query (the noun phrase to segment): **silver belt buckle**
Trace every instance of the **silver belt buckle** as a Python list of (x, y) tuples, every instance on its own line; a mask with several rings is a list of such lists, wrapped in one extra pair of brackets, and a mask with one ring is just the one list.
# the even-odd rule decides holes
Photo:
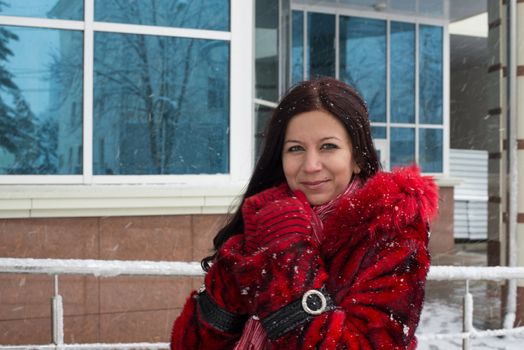
[[(311, 289), (304, 293), (302, 299), (302, 307), (305, 312), (311, 315), (319, 315), (323, 313), (326, 309), (327, 307), (327, 302), (326, 298), (323, 293), (318, 290), (314, 289)], [(313, 297), (316, 296), (319, 298), (321, 303), (320, 308), (316, 309), (312, 309), (308, 303), (308, 298)]]

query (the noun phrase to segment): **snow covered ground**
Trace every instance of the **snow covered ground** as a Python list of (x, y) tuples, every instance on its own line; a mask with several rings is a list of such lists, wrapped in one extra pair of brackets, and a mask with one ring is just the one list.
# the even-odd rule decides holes
[[(439, 302), (427, 302), (423, 311), (417, 334), (452, 333), (460, 332), (462, 328), (462, 308), (452, 305), (446, 305)], [(476, 339), (471, 340), (471, 349), (478, 350), (490, 349), (511, 350), (519, 350), (524, 349), (524, 334), (520, 335), (514, 335), (501, 338), (495, 337)], [(462, 340), (457, 338), (452, 340), (436, 340), (426, 341), (420, 340), (417, 350), (447, 350), (462, 349)]]
[[(460, 333), (462, 329), (462, 306), (465, 289), (465, 281), (428, 281), (426, 288), (426, 298), (417, 334), (441, 334)], [(476, 330), (501, 329), (501, 304), (502, 282), (489, 281), (470, 281), (469, 290), (473, 297), (474, 306), (473, 325)], [(524, 350), (524, 334), (501, 337), (489, 337), (470, 340), (471, 350), (499, 349), (504, 350)], [(486, 266), (486, 252), (483, 248), (477, 251), (459, 251), (447, 256), (440, 256), (432, 258), (434, 262), (439, 262), (444, 265)], [(462, 342), (460, 338), (446, 340), (419, 340), (418, 350), (449, 350), (462, 349)]]

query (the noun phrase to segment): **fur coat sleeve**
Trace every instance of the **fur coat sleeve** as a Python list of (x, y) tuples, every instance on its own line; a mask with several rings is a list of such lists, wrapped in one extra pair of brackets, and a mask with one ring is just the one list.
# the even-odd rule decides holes
[[(415, 331), (418, 324), (423, 301), (426, 275), (429, 268), (428, 239), (428, 224), (437, 212), (437, 188), (431, 179), (420, 176), (418, 169), (413, 167), (388, 173), (379, 173), (365, 183), (364, 187), (350, 197), (341, 199), (335, 211), (325, 226), (325, 239), (320, 245), (304, 235), (289, 236), (286, 245), (277, 239), (250, 257), (242, 253), (243, 244), (237, 235), (225, 244), (232, 265), (243, 266), (243, 270), (236, 270), (235, 283), (227, 288), (238, 288), (243, 285), (257, 286), (256, 303), (264, 306), (264, 310), (278, 310), (292, 301), (289, 296), (294, 298), (312, 288), (317, 289), (323, 284), (334, 302), (335, 308), (315, 317), (310, 321), (269, 342), (272, 349), (416, 349)], [(198, 331), (195, 336), (204, 338), (194, 340), (196, 344), (211, 344), (230, 335)], [(179, 327), (192, 330), (199, 329), (198, 320), (194, 315), (178, 323)], [(195, 312), (190, 300), (186, 308), (193, 308), (186, 315)], [(188, 349), (197, 349), (209, 347), (191, 347), (188, 342)], [(255, 273), (259, 265), (264, 281), (259, 273)], [(225, 349), (233, 349), (227, 342)], [(288, 251), (287, 246), (294, 247)]]
[[(380, 173), (368, 181), (362, 189), (353, 196), (342, 200), (333, 218), (326, 227), (326, 239), (320, 249), (329, 276), (328, 288), (340, 308), (333, 313), (333, 320), (336, 313), (342, 328), (340, 334), (324, 334), (325, 338), (318, 339), (329, 348), (329, 343), (344, 344), (342, 348), (353, 349), (416, 349), (415, 331), (418, 324), (423, 303), (425, 282), (430, 262), (427, 246), (429, 237), (429, 223), (437, 213), (438, 194), (436, 186), (430, 178), (420, 176), (418, 169), (414, 167), (389, 173)], [(313, 333), (307, 337), (316, 337)]]
[[(207, 272), (204, 279), (204, 290), (192, 293), (186, 302), (180, 315), (175, 322), (172, 331), (171, 350), (216, 349), (232, 349), (241, 336), (243, 328), (248, 316), (239, 290), (236, 286), (236, 280), (232, 270), (234, 264), (229, 260), (232, 255), (226, 247), (222, 247), (218, 252), (211, 267)], [(242, 236), (237, 234), (237, 239)]]

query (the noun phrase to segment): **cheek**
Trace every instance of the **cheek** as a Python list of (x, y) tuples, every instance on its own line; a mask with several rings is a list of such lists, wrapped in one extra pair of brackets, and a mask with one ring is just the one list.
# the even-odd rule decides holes
[(294, 161), (289, 157), (283, 156), (282, 159), (282, 163), (283, 169), (287, 184), (293, 190), (297, 189), (296, 188), (296, 183), (297, 167), (296, 162)]
[(340, 158), (335, 167), (334, 170), (336, 173), (337, 179), (339, 183), (339, 186), (346, 186), (349, 182), (355, 169), (351, 156), (347, 156)]

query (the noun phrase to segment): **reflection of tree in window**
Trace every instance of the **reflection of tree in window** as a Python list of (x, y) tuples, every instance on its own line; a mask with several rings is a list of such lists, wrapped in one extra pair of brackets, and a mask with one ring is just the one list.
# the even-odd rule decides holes
[[(82, 133), (83, 127), (83, 33), (79, 31), (67, 30), (56, 31), (45, 29), (51, 35), (59, 34), (53, 47), (54, 51), (51, 56), (48, 75), (50, 99), (49, 112), (50, 117), (57, 125), (57, 133), (55, 137), (57, 141), (56, 152), (57, 158), (69, 159), (61, 156), (67, 155), (69, 147), (79, 148), (83, 143)], [(78, 11), (78, 3), (72, 2), (62, 2), (62, 6), (54, 8), (54, 15), (60, 17)], [(69, 169), (74, 169), (76, 174), (82, 174), (82, 168), (76, 165), (83, 162), (80, 158), (77, 163), (69, 164), (63, 164), (58, 169), (59, 173), (71, 173)]]
[[(213, 49), (205, 50), (206, 46), (213, 46), (214, 40), (193, 39), (105, 33), (95, 33), (95, 58), (94, 129), (96, 136), (115, 140), (105, 146), (106, 157), (104, 169), (94, 165), (95, 174), (105, 173), (105, 168), (109, 167), (117, 174), (160, 174), (209, 172), (216, 168), (209, 159), (209, 154), (223, 158), (223, 151), (215, 151), (205, 146), (216, 148), (208, 138), (217, 129), (214, 108), (223, 110), (228, 87), (218, 81), (228, 77), (228, 72), (221, 68), (224, 64), (224, 54), (219, 65), (213, 63)], [(138, 2), (126, 3), (126, 7), (118, 9), (120, 16), (129, 16), (142, 23), (155, 14), (152, 8), (141, 8)], [(192, 21), (192, 26), (198, 27), (202, 18), (197, 10), (189, 6), (176, 14), (169, 20), (182, 26), (185, 21)], [(107, 124), (116, 120), (116, 130)], [(219, 42), (221, 52), (227, 44)], [(205, 147), (208, 154), (200, 154)], [(223, 124), (225, 118), (216, 118)], [(225, 136), (219, 133), (221, 140)], [(193, 151), (199, 147), (199, 152)]]
[(105, 142), (104, 138), (102, 138), (98, 139), (98, 141), (99, 146), (98, 149), (99, 153), (97, 158), (96, 156), (95, 159), (97, 159), (98, 163), (97, 166), (100, 168), (105, 168), (105, 156), (104, 154)]
[(386, 122), (386, 21), (366, 18), (341, 16), (340, 19), (340, 78), (356, 88), (362, 94), (368, 105), (371, 122)]
[(419, 35), (420, 59), (420, 89), (420, 99), (419, 106), (421, 123), (438, 124), (442, 124), (443, 112), (442, 104), (443, 104), (442, 72), (443, 68), (442, 48), (443, 34), (441, 27), (426, 25), (420, 25)]
[(419, 150), (420, 154), (419, 158), (419, 162), (424, 172), (443, 172), (443, 129), (437, 129), (421, 128), (419, 131)]
[(298, 82), (303, 80), (303, 67), (304, 63), (303, 60), (304, 56), (303, 37), (304, 14), (300, 11), (292, 11), (292, 54), (291, 52), (292, 59), (292, 83), (294, 84)]
[(309, 13), (308, 18), (308, 23), (309, 61), (309, 74), (311, 78), (322, 76), (335, 76), (335, 50), (334, 46), (335, 30), (335, 15), (316, 13)]
[(390, 157), (391, 167), (407, 165), (415, 161), (415, 128), (402, 128), (391, 128), (391, 141), (390, 146), (391, 152)]
[[(40, 118), (34, 114), (29, 103), (24, 95), (24, 91), (14, 82), (18, 76), (27, 72), (12, 73), (9, 69), (9, 63), (11, 59), (16, 59), (17, 52), (13, 52), (9, 46), (14, 41), (18, 41), (20, 36), (16, 33), (25, 30), (16, 27), (2, 26), (0, 30), (0, 62), (4, 63), (0, 65), (0, 174), (45, 174), (56, 173), (57, 169), (56, 148), (56, 124), (49, 118)], [(0, 12), (5, 4), (0, 1)]]
[[(133, 24), (153, 25), (173, 27), (218, 30), (229, 30), (229, 14), (230, 0), (150, 0), (146, 1), (114, 0), (95, 0), (95, 20), (97, 21)], [(196, 21), (197, 17), (203, 19)]]
[(77, 149), (77, 155), (75, 163), (75, 173), (81, 173), (82, 171), (82, 166), (83, 152), (83, 148), (82, 146), (78, 146)]
[(208, 80), (208, 86), (210, 87), (208, 90), (208, 106), (211, 108), (221, 108), (222, 103), (224, 95), (224, 87), (222, 83), (222, 80), (210, 77)]
[[(18, 87), (12, 80), (13, 76), (11, 72), (7, 71), (3, 63), (0, 67), (0, 88), (2, 89), (2, 93), (0, 96), (0, 113), (2, 117), (0, 120), (0, 145), (8, 151), (14, 153), (23, 145), (20, 142), (19, 138), (24, 138), (24, 135), (17, 126), (17, 117), (16, 112), (12, 106), (8, 104), (7, 99), (12, 99), (21, 94)], [(7, 44), (12, 40), (18, 40), (18, 37), (10, 31), (4, 28), (0, 28), (0, 57), (2, 61), (7, 61), (9, 56), (13, 55), (12, 51), (8, 48)]]
[(74, 128), (76, 123), (76, 116), (75, 118), (77, 111), (77, 106), (76, 102), (73, 102), (71, 105), (70, 125), (71, 128)]
[[(93, 124), (93, 137), (106, 140), (103, 151), (99, 150), (101, 144), (93, 141), (93, 174), (162, 174), (227, 172), (227, 133), (229, 117), (229, 44), (223, 41), (156, 36), (95, 32)], [(221, 0), (211, 2), (195, 1), (149, 2), (109, 0), (95, 2), (95, 20), (103, 21), (199, 28), (205, 23), (210, 23), (208, 16), (213, 10), (212, 3), (218, 3), (223, 8)], [(83, 59), (70, 45), (61, 54), (55, 65), (67, 91), (82, 91), (82, 79), (73, 79), (75, 64)], [(210, 161), (211, 157), (200, 150), (210, 148), (220, 150), (213, 153), (219, 160)], [(218, 42), (218, 49), (208, 50), (216, 59), (205, 55), (204, 48)], [(219, 16), (221, 21), (229, 25), (228, 16)], [(209, 134), (218, 133), (219, 137), (210, 141)], [(210, 96), (213, 103), (204, 103)], [(212, 86), (206, 82), (216, 79)]]
[(71, 147), (70, 146), (68, 154), (68, 158), (69, 172), (72, 172), (73, 168), (72, 170), (73, 158), (73, 148)]

